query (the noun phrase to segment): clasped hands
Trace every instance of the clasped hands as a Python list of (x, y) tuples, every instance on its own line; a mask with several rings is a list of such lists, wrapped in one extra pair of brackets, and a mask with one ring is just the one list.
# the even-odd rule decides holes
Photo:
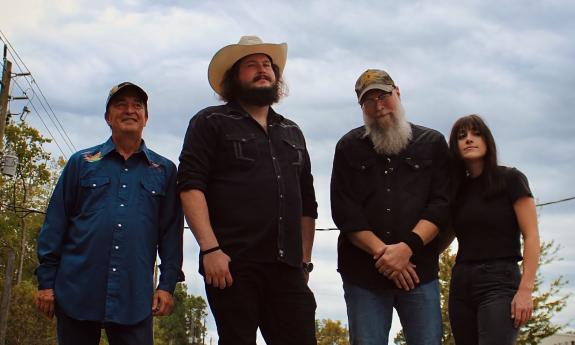
[(394, 282), (397, 287), (406, 291), (413, 289), (419, 282), (419, 278), (415, 270), (416, 266), (409, 261), (409, 260), (413, 253), (407, 244), (400, 242), (400, 243), (382, 246), (374, 253), (373, 258), (375, 261), (375, 267), (378, 271), (378, 272)]

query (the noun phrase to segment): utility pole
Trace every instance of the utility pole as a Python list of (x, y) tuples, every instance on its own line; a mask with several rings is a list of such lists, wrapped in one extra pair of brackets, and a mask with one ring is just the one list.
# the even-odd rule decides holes
[(3, 64), (2, 83), (0, 93), (0, 159), (3, 155), (3, 147), (4, 133), (8, 111), (9, 90), (10, 86), (11, 76), (12, 63), (7, 60), (7, 47), (5, 44), (4, 47)]

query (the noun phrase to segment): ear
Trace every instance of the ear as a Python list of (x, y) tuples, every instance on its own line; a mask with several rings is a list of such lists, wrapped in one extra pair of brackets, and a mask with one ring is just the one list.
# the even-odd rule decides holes
[(398, 86), (396, 86), (396, 92), (399, 98), (401, 98), (400, 94), (400, 90)]

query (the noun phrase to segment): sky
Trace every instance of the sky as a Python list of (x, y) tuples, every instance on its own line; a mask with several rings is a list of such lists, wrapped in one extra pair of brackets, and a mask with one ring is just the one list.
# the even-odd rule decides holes
[[(439, 130), (447, 137), (452, 124), (460, 116), (477, 113), (486, 120), (496, 139), (501, 164), (519, 168), (526, 175), (538, 203), (542, 203), (575, 197), (575, 123), (573, 119), (575, 78), (575, 2), (568, 0), (389, 1), (344, 0), (276, 1), (152, 1), (118, 0), (84, 1), (0, 0), (0, 28), (35, 80), (50, 107), (41, 107), (41, 95), (33, 96), (31, 108), (28, 101), (11, 101), (10, 111), (17, 114), (27, 104), (31, 110), (24, 119), (60, 144), (46, 146), (55, 155), (71, 155), (71, 151), (104, 142), (110, 133), (103, 118), (106, 96), (112, 85), (131, 80), (148, 91), (150, 117), (144, 136), (149, 147), (177, 162), (188, 120), (203, 107), (220, 103), (207, 81), (207, 67), (214, 53), (225, 45), (237, 43), (241, 35), (256, 35), (271, 43), (288, 42), (288, 57), (284, 75), (290, 94), (273, 108), (299, 124), (307, 139), (319, 208), (318, 228), (334, 228), (329, 205), (329, 183), (335, 143), (348, 131), (362, 124), (361, 110), (355, 98), (354, 84), (358, 76), (369, 67), (387, 70), (401, 90), (402, 101), (409, 121)], [(538, 208), (541, 240), (559, 243), (561, 260), (540, 268), (546, 282), (561, 275), (571, 281), (561, 292), (575, 293), (575, 200)], [(341, 281), (336, 269), (336, 231), (317, 231), (313, 257), (316, 268), (309, 282), (317, 300), (317, 317), (347, 321)], [(197, 270), (198, 248), (191, 233), (186, 232), (184, 269), (190, 293), (204, 295), (203, 284)], [(558, 323), (568, 323), (575, 329), (575, 301), (572, 297), (567, 308), (553, 319)], [(11, 95), (33, 94), (29, 89), (29, 77), (16, 77)], [(210, 314), (208, 325), (213, 342), (218, 337)], [(395, 319), (390, 338), (401, 328)]]

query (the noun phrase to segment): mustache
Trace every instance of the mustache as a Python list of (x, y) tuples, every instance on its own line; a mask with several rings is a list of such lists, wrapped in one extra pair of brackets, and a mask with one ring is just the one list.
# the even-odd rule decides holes
[(271, 82), (272, 82), (272, 81), (270, 77), (264, 74), (260, 74), (260, 75), (255, 76), (252, 81), (255, 82), (256, 82), (263, 79), (268, 81)]

